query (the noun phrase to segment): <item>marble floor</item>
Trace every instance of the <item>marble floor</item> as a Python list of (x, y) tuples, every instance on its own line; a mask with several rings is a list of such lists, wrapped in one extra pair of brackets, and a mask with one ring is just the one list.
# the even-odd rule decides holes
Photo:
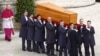
[[(96, 3), (96, 4), (91, 6), (78, 8), (65, 8), (71, 10), (72, 10), (78, 13), (78, 21), (80, 18), (84, 18), (85, 22), (85, 24), (87, 20), (91, 20), (92, 22), (92, 24), (95, 28), (96, 33), (95, 34), (96, 45), (95, 48), (96, 56), (99, 56), (100, 54), (100, 32), (99, 34), (100, 30), (100, 3)], [(28, 51), (23, 52), (21, 49), (21, 39), (17, 36), (19, 36), (19, 31), (16, 31), (14, 36), (12, 37), (12, 41), (10, 42), (5, 41), (4, 38), (4, 34), (0, 34), (0, 56), (47, 56), (44, 54), (39, 54), (32, 52), (26, 52)], [(84, 49), (83, 50), (84, 52)]]

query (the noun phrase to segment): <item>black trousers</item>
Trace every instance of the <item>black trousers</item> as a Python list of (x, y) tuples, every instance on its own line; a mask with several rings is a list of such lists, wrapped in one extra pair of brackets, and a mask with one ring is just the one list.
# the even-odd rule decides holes
[(85, 47), (85, 56), (90, 56), (89, 47), (90, 46), (84, 45)]
[(90, 56), (89, 47), (89, 43), (87, 42), (86, 41), (83, 36), (82, 38), (81, 36), (81, 41), (78, 48), (78, 53), (79, 51), (80, 56), (82, 56), (82, 52), (81, 48), (82, 42), (84, 44), (85, 54), (85, 56)]
[(36, 52), (36, 44), (34, 40), (32, 40), (33, 49), (32, 50)]
[(25, 50), (25, 43), (26, 39), (24, 38), (22, 38), (22, 50)]
[(95, 56), (94, 46), (90, 46), (91, 50), (92, 54), (91, 52), (92, 56)]
[(58, 51), (58, 39), (56, 42), (56, 51)]
[(39, 53), (42, 51), (42, 53), (45, 53), (45, 49), (44, 44), (43, 42), (36, 42), (36, 52)]
[(31, 50), (31, 40), (27, 40), (27, 50)]
[(47, 44), (47, 48), (46, 46), (47, 50), (47, 54), (54, 55), (54, 43), (50, 43), (52, 44)]
[(67, 53), (67, 48), (62, 46), (60, 46), (59, 55), (60, 56), (62, 56), (63, 49), (64, 51), (64, 56), (65, 56), (69, 55)]
[(84, 44), (84, 40), (82, 36), (81, 39), (80, 43), (78, 47), (78, 52), (80, 56), (82, 56), (82, 52), (81, 47), (83, 42)]

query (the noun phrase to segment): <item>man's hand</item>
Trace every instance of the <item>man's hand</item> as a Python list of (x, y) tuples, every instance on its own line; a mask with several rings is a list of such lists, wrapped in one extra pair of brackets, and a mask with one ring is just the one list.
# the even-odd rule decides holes
[(55, 22), (54, 26), (56, 27), (57, 26)]
[(43, 24), (45, 24), (46, 23), (44, 19)]

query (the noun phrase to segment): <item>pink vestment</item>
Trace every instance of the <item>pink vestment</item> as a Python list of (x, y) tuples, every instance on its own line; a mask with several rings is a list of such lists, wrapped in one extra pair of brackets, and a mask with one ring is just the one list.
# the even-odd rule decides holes
[(7, 40), (11, 40), (11, 33), (15, 32), (13, 31), (13, 27), (14, 28), (12, 19), (14, 15), (11, 9), (6, 9), (8, 8), (4, 9), (1, 15), (1, 16), (3, 20), (3, 27), (5, 34), (5, 39)]

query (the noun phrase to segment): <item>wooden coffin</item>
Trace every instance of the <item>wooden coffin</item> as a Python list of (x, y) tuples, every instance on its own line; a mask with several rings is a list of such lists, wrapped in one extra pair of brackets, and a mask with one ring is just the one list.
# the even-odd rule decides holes
[(48, 19), (46, 18), (48, 17), (52, 17), (52, 20), (56, 22), (59, 22), (60, 20), (64, 20), (66, 24), (71, 23), (77, 23), (77, 13), (72, 11), (68, 10), (65, 9), (50, 3), (40, 3), (42, 4), (38, 4), (36, 7), (36, 14), (39, 15), (37, 14), (41, 15), (44, 20)]

